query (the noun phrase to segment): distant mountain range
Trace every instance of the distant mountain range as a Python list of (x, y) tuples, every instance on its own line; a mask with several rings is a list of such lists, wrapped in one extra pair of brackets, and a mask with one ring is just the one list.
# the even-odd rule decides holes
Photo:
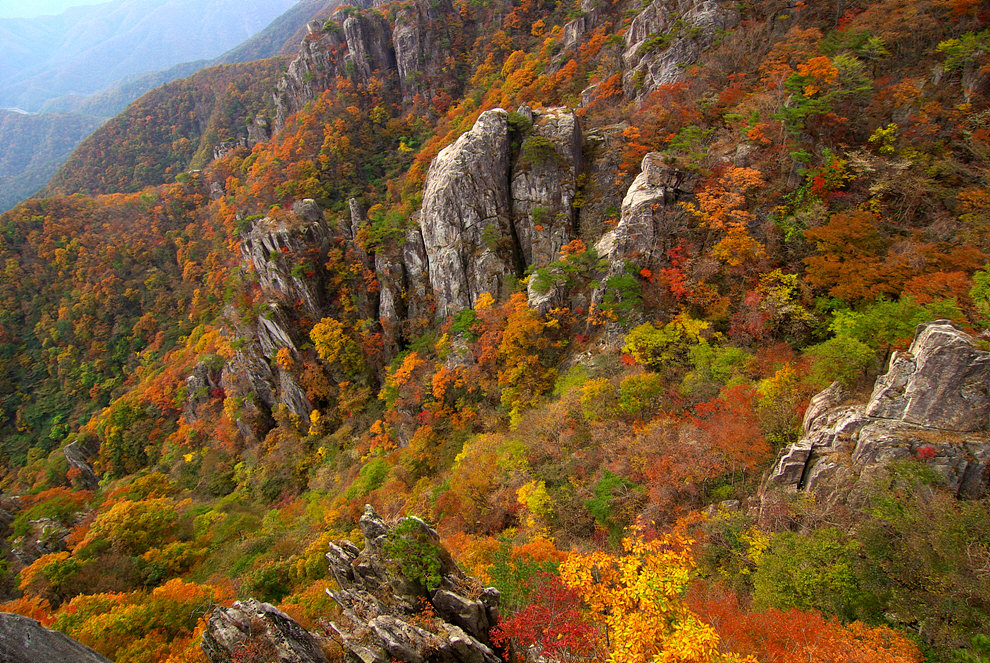
[[(0, 20), (0, 40), (5, 44), (6, 54), (0, 62), (0, 105), (35, 111), (41, 115), (4, 111), (0, 117), (0, 212), (5, 211), (43, 187), (80, 142), (108, 119), (122, 112), (129, 104), (154, 89), (214, 65), (247, 62), (296, 51), (308, 21), (316, 17), (327, 17), (340, 0), (273, 0), (118, 0), (102, 6), (76, 8), (58, 16)], [(266, 20), (292, 4), (260, 31)], [(120, 32), (101, 42), (101, 36), (111, 33), (115, 26)]]
[(0, 21), (0, 43), (4, 44), (4, 56), (0, 64), (0, 106), (36, 111), (41, 109), (45, 101), (68, 94), (91, 95), (130, 75), (168, 68), (179, 63), (216, 57), (251, 37), (294, 4), (294, 0), (115, 0), (106, 4), (74, 8), (60, 15)]

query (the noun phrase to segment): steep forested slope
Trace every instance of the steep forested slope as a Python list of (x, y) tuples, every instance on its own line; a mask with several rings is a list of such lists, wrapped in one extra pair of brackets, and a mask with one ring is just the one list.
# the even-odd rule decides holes
[[(176, 183), (127, 194), (57, 196), (25, 204), (0, 217), (4, 292), (0, 328), (5, 468), (0, 524), (8, 537), (4, 609), (35, 616), (119, 661), (203, 660), (197, 645), (211, 608), (248, 596), (275, 604), (310, 630), (331, 660), (355, 651), (413, 661), (465, 641), (439, 623), (441, 577), (459, 577), (429, 534), (388, 537), (363, 505), (390, 517), (415, 513), (436, 524), (450, 553), (473, 575), (501, 590), (502, 634), (555, 660), (969, 661), (985, 655), (990, 547), (986, 425), (935, 412), (912, 418), (890, 415), (902, 394), (942, 390), (983, 413), (986, 376), (950, 371), (943, 337), (976, 367), (989, 361), (979, 338), (990, 311), (988, 291), (990, 16), (981, 2), (933, 0), (848, 3), (441, 2), (344, 8), (310, 32), (275, 88), (271, 140), (237, 147)], [(402, 572), (395, 600), (427, 649), (379, 648), (383, 600), (353, 609), (326, 596), (347, 586), (361, 576)], [(189, 106), (161, 104), (122, 118), (90, 161), (105, 165), (142, 126), (184, 127)], [(67, 191), (139, 186), (143, 172), (65, 171)], [(234, 660), (264, 660), (272, 651), (261, 624), (227, 654)], [(876, 418), (888, 422), (864, 459), (853, 443)], [(148, 154), (176, 152), (175, 137), (143, 133)], [(935, 326), (887, 371), (892, 351), (908, 349), (918, 323), (950, 319)], [(387, 561), (327, 566), (359, 557), (346, 537)], [(462, 577), (463, 607), (481, 590)], [(770, 470), (788, 480), (760, 485)], [(493, 637), (491, 655), (510, 655)], [(211, 79), (183, 83), (202, 91)]]
[(0, 111), (0, 193), (0, 209), (6, 211), (38, 189), (41, 183), (47, 181), (75, 146), (101, 123), (98, 118), (78, 115), (29, 115), (8, 111)]
[[(270, 92), (285, 61), (277, 58), (249, 63), (211, 67), (185, 79), (167, 84), (145, 95), (86, 139), (60, 168), (44, 191), (50, 194), (134, 192), (148, 186), (165, 182), (190, 169), (197, 169), (214, 158), (214, 150), (223, 144), (233, 145), (253, 143), (268, 137), (268, 120), (264, 117), (272, 105)], [(262, 124), (253, 125), (260, 115)]]

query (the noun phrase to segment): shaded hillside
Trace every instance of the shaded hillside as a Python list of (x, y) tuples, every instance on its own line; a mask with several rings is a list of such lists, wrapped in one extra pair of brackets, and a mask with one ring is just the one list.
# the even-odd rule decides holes
[(50, 193), (68, 193), (130, 192), (170, 180), (186, 170), (199, 168), (214, 158), (214, 149), (223, 144), (248, 144), (267, 137), (267, 126), (258, 126), (250, 135), (248, 130), (258, 115), (268, 115), (272, 104), (270, 93), (285, 61), (273, 58), (250, 63), (217, 66), (200, 72), (189, 78), (169, 83), (148, 93), (85, 140), (54, 176), (46, 189)]
[(91, 133), (101, 122), (99, 118), (75, 114), (29, 115), (7, 111), (0, 111), (0, 210), (5, 211), (35, 192), (49, 179), (83, 138)]
[[(275, 82), (270, 137), (140, 193), (60, 196), (25, 203), (0, 217), (0, 396), (2, 608), (41, 619), (119, 663), (272, 661), (293, 636), (311, 660), (422, 661), (510, 660), (507, 648), (568, 662), (956, 663), (984, 658), (990, 626), (990, 489), (986, 330), (990, 314), (990, 17), (983, 2), (952, 0), (802, 3), (627, 0), (611, 3), (417, 0), (340, 10), (309, 28), (298, 53)], [(62, 174), (65, 190), (110, 190), (172, 175), (207, 155), (196, 107), (224, 72), (236, 88), (248, 67), (207, 71), (134, 110)], [(498, 588), (500, 622), (492, 634), (494, 597), (466, 575)]]

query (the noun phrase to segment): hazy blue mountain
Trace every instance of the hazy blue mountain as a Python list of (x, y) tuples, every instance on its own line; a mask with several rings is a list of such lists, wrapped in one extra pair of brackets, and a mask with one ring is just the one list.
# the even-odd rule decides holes
[(102, 119), (78, 114), (54, 114), (32, 115), (0, 110), (0, 212), (5, 211), (39, 189), (56, 171), (75, 147), (80, 142), (102, 123)]
[(130, 75), (169, 68), (179, 63), (214, 58), (243, 42), (264, 28), (294, 4), (294, 0), (116, 0), (102, 5), (74, 8), (60, 15), (25, 19), (0, 20), (0, 43), (4, 44), (4, 56), (0, 61), (0, 107), (15, 107), (30, 111), (39, 110), (46, 100), (71, 94), (91, 95)]

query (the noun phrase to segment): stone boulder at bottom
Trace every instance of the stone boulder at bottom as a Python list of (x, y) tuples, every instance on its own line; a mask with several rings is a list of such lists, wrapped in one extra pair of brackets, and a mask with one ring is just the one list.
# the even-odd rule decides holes
[(281, 663), (328, 663), (315, 637), (304, 629), (290, 617), (271, 605), (251, 599), (234, 603), (230, 608), (217, 608), (211, 616), (203, 638), (202, 649), (212, 663), (232, 663), (238, 654), (252, 654), (250, 660), (262, 660)]
[(990, 353), (975, 346), (973, 338), (945, 319), (919, 325), (909, 351), (894, 353), (887, 373), (879, 377), (867, 404), (844, 404), (841, 389), (836, 383), (812, 399), (804, 420), (804, 433), (798, 441), (784, 449), (764, 485), (764, 492), (811, 490), (829, 502), (858, 501), (862, 481), (881, 474), (895, 461), (911, 459), (924, 461), (938, 471), (944, 485), (960, 498), (977, 498), (990, 494)]
[(84, 645), (61, 633), (46, 628), (34, 619), (11, 613), (0, 613), (0, 662), (7, 663), (112, 663), (111, 661)]

